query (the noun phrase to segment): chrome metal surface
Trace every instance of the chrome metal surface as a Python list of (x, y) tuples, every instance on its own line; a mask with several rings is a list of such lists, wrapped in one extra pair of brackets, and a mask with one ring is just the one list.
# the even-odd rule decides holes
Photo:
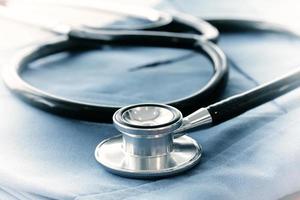
[(171, 133), (167, 134), (160, 135), (156, 137), (132, 137), (132, 135), (123, 134), (123, 149), (126, 153), (138, 156), (158, 156), (167, 154), (171, 152), (173, 148), (173, 137)]
[(153, 106), (149, 106), (145, 105), (146, 106), (142, 106), (134, 107), (123, 112), (122, 115), (122, 119), (128, 123), (133, 125), (140, 126), (155, 126), (164, 124), (168, 123), (174, 119), (176, 117), (173, 112), (166, 108), (162, 107)]
[(98, 145), (95, 151), (95, 156), (96, 160), (108, 170), (113, 173), (123, 176), (134, 178), (141, 178), (145, 179), (154, 178), (158, 178), (166, 176), (175, 175), (188, 169), (189, 169), (198, 163), (201, 157), (202, 149), (200, 145), (198, 145), (196, 141), (191, 138), (187, 136), (183, 136), (174, 140), (173, 145), (173, 149), (168, 154), (157, 156), (137, 156), (124, 152), (122, 136), (117, 136), (112, 138), (105, 140)]
[(113, 173), (124, 176), (139, 178), (156, 178), (164, 176), (173, 175), (188, 169), (195, 165), (199, 160), (201, 156), (202, 148), (198, 145), (196, 141), (189, 137), (181, 135), (181, 137), (174, 138), (174, 131), (181, 127), (184, 130), (200, 125), (211, 122), (206, 109), (201, 109), (183, 119), (185, 124), (181, 125), (183, 121), (181, 112), (173, 107), (161, 104), (136, 104), (138, 105), (129, 106), (121, 109), (116, 112), (113, 117), (114, 123), (116, 127), (123, 135), (111, 138), (104, 141), (97, 146), (95, 153), (96, 159), (107, 169)]
[(174, 131), (174, 137), (181, 137), (179, 136), (186, 134), (183, 132), (192, 129), (196, 127), (198, 128), (202, 127), (204, 128), (212, 124), (212, 118), (210, 114), (206, 108), (200, 108), (200, 109), (183, 118), (181, 127)]
[(113, 117), (114, 123), (116, 127), (123, 135), (122, 139), (123, 141), (123, 150), (128, 154), (139, 156), (158, 156), (165, 155), (171, 152), (173, 148), (173, 137), (172, 132), (181, 126), (182, 118), (180, 111), (170, 106), (163, 105), (157, 104), (139, 104), (137, 105), (129, 106), (124, 108), (117, 111)]
[(148, 137), (146, 138), (158, 137), (161, 135), (169, 134), (180, 127), (182, 122), (182, 115), (180, 111), (174, 107), (162, 104), (136, 104), (119, 109), (113, 116), (113, 121), (117, 129), (122, 133), (128, 135), (132, 137)]

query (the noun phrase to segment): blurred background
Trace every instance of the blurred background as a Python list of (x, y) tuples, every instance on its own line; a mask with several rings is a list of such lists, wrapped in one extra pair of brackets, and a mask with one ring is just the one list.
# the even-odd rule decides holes
[[(300, 30), (300, 22), (299, 24), (300, 15), (299, 10), (300, 6), (298, 0), (268, 0), (264, 1), (256, 0), (241, 1), (231, 0), (224, 1), (220, 0), (191, 0), (187, 1), (177, 0), (150, 0), (146, 1), (130, 0), (123, 1), (119, 0), (111, 1), (112, 2), (121, 5), (138, 5), (155, 7), (165, 11), (175, 10), (187, 13), (204, 18), (210, 18), (223, 17), (260, 19), (279, 23), (296, 30)], [(95, 7), (100, 4), (107, 3), (106, 1), (84, 0), (62, 0), (58, 1), (52, 0), (0, 0), (1, 4), (12, 9), (21, 16), (31, 17), (43, 23), (50, 23), (54, 24), (65, 23), (73, 25), (88, 24), (103, 25), (108, 24), (119, 16), (106, 13), (100, 13), (93, 9), (79, 9), (76, 5), (89, 5), (89, 7)], [(19, 23), (14, 22), (7, 20), (2, 16), (0, 19), (1, 31), (1, 49), (9, 48), (40, 39), (46, 36), (40, 33), (37, 28), (23, 26)], [(75, 5), (75, 7), (60, 7), (63, 4)], [(14, 38), (14, 41), (9, 41), (8, 38)]]

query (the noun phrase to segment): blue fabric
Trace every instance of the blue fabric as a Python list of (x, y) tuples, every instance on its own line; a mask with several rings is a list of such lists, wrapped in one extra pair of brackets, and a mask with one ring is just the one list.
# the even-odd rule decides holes
[[(95, 161), (93, 153), (97, 144), (106, 138), (118, 134), (111, 124), (98, 124), (74, 120), (50, 114), (27, 105), (9, 93), (1, 82), (0, 87), (0, 111), (1, 115), (0, 132), (0, 185), (6, 188), (0, 195), (11, 195), (17, 199), (85, 199), (262, 199), (277, 199), (300, 189), (300, 118), (300, 93), (299, 89), (216, 127), (191, 134), (204, 148), (204, 155), (201, 163), (191, 170), (179, 176), (153, 181), (127, 179), (113, 175), (107, 172)], [(207, 60), (201, 57), (182, 50), (149, 48), (116, 48), (108, 50), (75, 54), (61, 54), (33, 64), (29, 70), (23, 74), (26, 80), (52, 93), (93, 102), (125, 104), (143, 101), (156, 101), (161, 102), (180, 97), (191, 93), (204, 84), (211, 73)], [(300, 40), (279, 34), (251, 34), (223, 34), (219, 43), (230, 59), (230, 76), (228, 85), (222, 98), (244, 91), (296, 68), (300, 62), (298, 54), (300, 47)], [(189, 55), (182, 61), (163, 66), (133, 70), (137, 67), (154, 61), (169, 59)], [(11, 52), (3, 50), (0, 63), (4, 63), (10, 58)]]
[(9, 188), (5, 186), (0, 186), (0, 195), (1, 199), (8, 200), (26, 200), (30, 199), (41, 200), (50, 200), (50, 198), (49, 198), (35, 194), (27, 193), (29, 192), (16, 191), (15, 189)]
[[(90, 51), (83, 53), (61, 53), (33, 63), (28, 70), (24, 72), (24, 78), (32, 84), (46, 91), (62, 96), (88, 102), (110, 105), (126, 105), (141, 102), (166, 102), (185, 97), (195, 92), (207, 83), (213, 73), (213, 69), (210, 65), (208, 60), (202, 55), (186, 50), (182, 50), (163, 48), (116, 48), (105, 47), (103, 51)], [(146, 65), (159, 61), (168, 61), (176, 59), (176, 62), (168, 64), (164, 66), (146, 67)], [(170, 95), (165, 95), (167, 90)], [(182, 58), (177, 62), (177, 58)]]

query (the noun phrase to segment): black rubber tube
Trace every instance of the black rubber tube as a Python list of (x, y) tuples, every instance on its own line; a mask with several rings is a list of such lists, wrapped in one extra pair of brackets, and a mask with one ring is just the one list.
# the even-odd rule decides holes
[[(115, 107), (104, 105), (96, 105), (64, 98), (49, 94), (34, 87), (23, 81), (19, 73), (26, 68), (26, 65), (34, 60), (57, 52), (78, 49), (90, 49), (99, 47), (102, 44), (119, 45), (148, 46), (159, 46), (191, 49), (199, 53), (203, 53), (203, 46), (199, 45), (203, 39), (202, 35), (191, 34), (173, 33), (149, 31), (118, 31), (83, 29), (70, 32), (69, 37), (33, 48), (16, 58), (10, 67), (10, 72), (5, 74), (4, 80), (9, 88), (20, 97), (33, 105), (48, 111), (77, 119), (102, 122), (110, 122), (113, 114), (120, 107)], [(262, 86), (250, 91), (230, 98), (210, 106), (209, 110), (216, 124), (236, 116), (252, 108), (275, 98), (293, 89), (299, 85), (299, 72), (278, 82), (272, 82), (270, 86), (266, 85)], [(170, 102), (164, 102), (181, 110), (184, 114), (188, 114), (195, 110), (196, 107), (209, 105), (212, 99), (218, 95), (226, 84), (228, 69), (226, 61), (216, 69), (215, 67), (215, 74), (206, 86), (190, 96)], [(208, 21), (224, 32), (271, 31), (296, 35), (295, 33), (276, 25), (259, 21), (255, 21), (238, 19), (213, 19)], [(200, 28), (191, 29), (195, 24), (193, 23), (186, 25), (187, 21), (181, 18), (169, 26), (170, 30), (184, 29), (188, 32), (199, 32)], [(210, 47), (216, 50), (215, 57), (224, 54), (215, 45), (208, 41), (206, 47)], [(168, 31), (165, 26), (162, 30)], [(216, 58), (211, 62), (215, 62)]]
[[(72, 118), (83, 120), (99, 122), (111, 122), (114, 112), (121, 107), (78, 101), (59, 96), (43, 91), (27, 82), (21, 76), (22, 72), (29, 64), (35, 60), (57, 52), (80, 49), (82, 50), (98, 48), (102, 45), (108, 44), (112, 45), (143, 46), (173, 47), (189, 49), (198, 53), (203, 54), (209, 58), (214, 69), (214, 74), (205, 86), (189, 96), (169, 102), (165, 103), (176, 107), (186, 113), (192, 112), (200, 104), (206, 106), (209, 98), (215, 97), (215, 94), (219, 91), (221, 85), (225, 85), (227, 78), (228, 69), (225, 55), (215, 44), (209, 41), (202, 40), (201, 38), (194, 35), (189, 35), (174, 33), (167, 33), (140, 31), (119, 31), (123, 33), (117, 33), (110, 31), (95, 31), (95, 35), (93, 32), (72, 32), (68, 38), (65, 37), (42, 45), (25, 49), (17, 55), (7, 67), (3, 74), (3, 79), (7, 87), (22, 99), (31, 104), (37, 107), (50, 112)], [(102, 32), (100, 35), (96, 34)]]
[(265, 103), (278, 97), (289, 92), (294, 89), (300, 86), (300, 70), (296, 71), (277, 79), (265, 84), (259, 86), (253, 89), (243, 93), (233, 96), (221, 101), (207, 107), (208, 110), (212, 118), (214, 125), (221, 123), (237, 116), (253, 108)]

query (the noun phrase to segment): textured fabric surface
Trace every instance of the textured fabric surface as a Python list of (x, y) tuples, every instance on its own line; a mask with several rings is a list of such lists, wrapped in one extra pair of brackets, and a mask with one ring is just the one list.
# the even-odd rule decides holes
[[(118, 134), (111, 124), (98, 124), (74, 120), (50, 114), (32, 107), (16, 98), (0, 82), (0, 189), (1, 199), (171, 199), (277, 199), (300, 189), (300, 99), (299, 89), (216, 127), (191, 134), (204, 148), (204, 155), (201, 163), (191, 170), (179, 176), (152, 181), (127, 179), (113, 175), (105, 171), (94, 159), (94, 150), (97, 144), (106, 138)], [(148, 101), (161, 102), (184, 96), (193, 92), (203, 85), (212, 73), (209, 63), (201, 56), (183, 50), (150, 48), (125, 48), (116, 47), (95, 51), (72, 54), (64, 53), (56, 55), (32, 64), (23, 75), (26, 80), (39, 87), (52, 93), (86, 101), (115, 104), (124, 104)], [(229, 57), (230, 65), (230, 75), (228, 85), (221, 99), (244, 91), (298, 67), (300, 63), (300, 39), (278, 34), (244, 33), (242, 34), (223, 34), (219, 44)], [(209, 3), (192, 1), (185, 6), (185, 3), (172, 1), (160, 3), (156, 6), (165, 9), (180, 9), (195, 14), (197, 8), (213, 12), (242, 7), (231, 2), (215, 7)], [(137, 69), (137, 67), (160, 60), (172, 59), (182, 57), (179, 61), (158, 67)], [(17, 48), (6, 50), (1, 47), (0, 60), (1, 69)], [(18, 40), (25, 44), (30, 38), (20, 36)], [(250, 16), (255, 6), (244, 8)], [(13, 42), (17, 36), (14, 35), (5, 39)], [(28, 31), (35, 33), (35, 29), (28, 27)], [(2, 36), (0, 40), (5, 40)]]

